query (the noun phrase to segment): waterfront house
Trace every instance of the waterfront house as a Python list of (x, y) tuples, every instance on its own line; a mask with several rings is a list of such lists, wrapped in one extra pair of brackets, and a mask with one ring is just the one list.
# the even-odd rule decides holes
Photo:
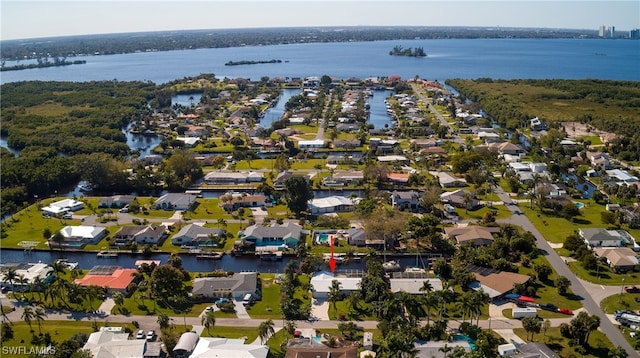
[(350, 163), (361, 164), (364, 158), (362, 153), (356, 152), (348, 152), (342, 155), (332, 154), (327, 156), (326, 163), (335, 165), (340, 164), (348, 164)]
[(312, 289), (312, 294), (314, 298), (327, 298), (330, 289), (334, 280), (338, 281), (340, 284), (340, 292), (344, 295), (349, 295), (354, 292), (360, 290), (360, 283), (362, 279), (361, 277), (350, 277), (345, 275), (335, 274), (335, 275), (329, 272), (324, 271), (322, 272), (318, 272), (313, 275), (310, 281)]
[(351, 149), (359, 147), (361, 144), (360, 140), (356, 139), (337, 139), (333, 141), (333, 146), (334, 148), (338, 148)]
[[(66, 226), (60, 230), (60, 233), (64, 239), (61, 246), (72, 248), (81, 248), (88, 244), (96, 244), (105, 237), (107, 236), (108, 232), (104, 227), (88, 226), (84, 226)], [(58, 246), (58, 244), (49, 239), (49, 247)]]
[[(405, 292), (414, 295), (422, 295), (426, 293), (422, 290), (425, 282), (429, 282), (430, 286), (432, 287), (432, 291), (439, 291), (443, 289), (442, 281), (438, 278), (416, 277), (415, 278), (409, 277), (396, 277), (395, 276), (389, 279), (390, 284), (390, 288), (393, 293)], [(421, 275), (415, 275), (418, 276), (426, 275), (426, 273), (421, 273)], [(400, 272), (397, 274), (403, 274), (401, 276), (405, 275), (405, 273)]]
[(330, 347), (309, 337), (288, 339), (286, 352), (284, 358), (354, 358), (358, 357), (358, 347), (352, 346)]
[(246, 193), (230, 192), (220, 197), (219, 206), (223, 208), (226, 212), (235, 211), (242, 207), (247, 208), (255, 208), (264, 206), (267, 204), (265, 203), (266, 197), (263, 195), (250, 195)]
[[(286, 180), (296, 175), (301, 176), (303, 175), (301, 174), (294, 174), (293, 172), (287, 171), (282, 171), (277, 175), (275, 179), (273, 179), (273, 187), (276, 189), (280, 190), (285, 188), (285, 184)], [(304, 175), (305, 180), (309, 181), (310, 179), (309, 175)]]
[(59, 214), (63, 214), (69, 212), (81, 210), (85, 206), (82, 202), (72, 199), (65, 199), (58, 201), (54, 202), (42, 208), (43, 215), (55, 217)]
[(289, 248), (293, 248), (297, 246), (301, 238), (302, 232), (302, 227), (290, 221), (280, 224), (275, 223), (270, 226), (264, 226), (256, 224), (249, 226), (239, 233), (240, 237), (245, 244), (251, 244), (257, 247), (262, 247), (267, 246), (276, 249), (281, 249), (285, 246)]
[(531, 129), (536, 131), (545, 130), (547, 129), (547, 126), (537, 117), (534, 118), (530, 120), (530, 125)]
[(126, 294), (130, 293), (127, 290), (130, 284), (134, 282), (136, 277), (134, 274), (138, 271), (135, 269), (126, 269), (119, 266), (108, 266), (98, 265), (93, 268), (83, 277), (79, 279), (75, 279), (74, 283), (83, 286), (99, 286), (107, 289), (111, 291), (117, 291)]
[(131, 195), (115, 195), (108, 197), (101, 197), (98, 204), (98, 208), (122, 208), (130, 203), (135, 200), (135, 196)]
[(463, 178), (459, 178), (455, 176), (448, 172), (436, 171), (429, 171), (429, 173), (438, 179), (438, 181), (443, 188), (460, 187), (467, 186), (467, 181)]
[(610, 160), (608, 154), (603, 152), (587, 152), (586, 155), (592, 167), (597, 168), (599, 167), (603, 169), (608, 169), (610, 166)]
[(171, 239), (172, 245), (199, 246), (217, 246), (218, 242), (225, 236), (224, 230), (217, 228), (209, 228), (203, 227), (204, 223), (194, 223), (182, 227)]
[(495, 269), (471, 265), (467, 265), (467, 269), (474, 274), (476, 280), (467, 286), (474, 290), (482, 290), (489, 295), (491, 299), (501, 296), (512, 291), (515, 284), (523, 284), (530, 280), (530, 276), (511, 272), (495, 270)]
[(598, 248), (594, 250), (595, 254), (606, 261), (609, 266), (616, 272), (623, 272), (632, 271), (637, 268), (640, 264), (638, 253), (627, 247), (623, 247), (621, 248)]
[(393, 172), (387, 174), (387, 180), (392, 183), (396, 185), (399, 185), (404, 186), (408, 185), (410, 174), (408, 173), (403, 173)]
[(183, 143), (185, 148), (191, 148), (195, 146), (200, 142), (201, 142), (201, 139), (197, 137), (182, 137), (178, 136), (180, 137), (176, 137), (176, 140), (181, 142)]
[[(0, 266), (0, 282), (2, 287), (6, 287), (15, 292), (22, 289), (22, 285), (19, 281), (15, 280), (13, 282), (5, 281), (5, 272), (10, 269), (14, 269), (15, 271), (16, 277), (24, 277), (26, 286), (25, 290), (30, 288), (36, 278), (39, 278), (43, 283), (47, 283), (53, 280), (55, 276), (52, 276), (53, 270), (49, 265), (41, 262), (36, 263), (6, 263)], [(34, 290), (40, 290), (45, 287), (33, 287)]]
[(398, 209), (403, 210), (407, 209), (411, 210), (415, 210), (419, 208), (420, 204), (420, 193), (413, 191), (394, 191), (391, 193), (392, 207)]
[(348, 238), (347, 240), (349, 245), (352, 245), (360, 247), (364, 247), (366, 244), (365, 233), (364, 229), (360, 228), (355, 228), (353, 227), (348, 230)]
[(488, 246), (492, 244), (494, 240), (493, 234), (500, 233), (500, 227), (487, 227), (471, 225), (470, 226), (454, 227), (445, 227), (444, 230), (446, 235), (451, 239), (455, 240), (459, 245), (463, 245), (469, 243), (475, 246)]
[(493, 142), (486, 145), (489, 149), (498, 151), (501, 154), (515, 155), (516, 156), (524, 152), (524, 150), (519, 146), (509, 142)]
[(192, 293), (195, 296), (199, 296), (211, 298), (222, 297), (226, 297), (230, 294), (237, 300), (241, 300), (247, 294), (255, 294), (257, 290), (257, 272), (240, 272), (228, 276), (220, 277), (210, 277), (194, 278)]
[(333, 182), (341, 184), (350, 184), (355, 183), (364, 179), (363, 171), (343, 171), (341, 172), (334, 172), (331, 177), (325, 178), (325, 182), (333, 181)]
[(250, 171), (251, 172), (236, 172), (218, 171), (214, 171), (207, 174), (204, 178), (205, 183), (213, 185), (231, 185), (245, 183), (258, 183), (263, 181), (264, 177), (262, 173)]
[(169, 193), (160, 197), (154, 204), (154, 209), (173, 210), (177, 210), (182, 211), (189, 210), (195, 205), (197, 196), (189, 194), (181, 193)]
[(314, 215), (319, 215), (329, 213), (345, 212), (354, 210), (354, 202), (349, 198), (342, 196), (330, 196), (323, 198), (315, 198), (309, 201), (308, 205), (310, 213)]
[(385, 163), (389, 163), (393, 164), (394, 163), (405, 164), (409, 164), (409, 161), (407, 157), (402, 155), (387, 155), (385, 156), (378, 156), (377, 158), (378, 162)]
[[(473, 209), (479, 206), (479, 201), (475, 198), (475, 194), (472, 192), (460, 189), (450, 192), (445, 192), (440, 195), (441, 202), (460, 208)], [(470, 201), (466, 202), (466, 197), (468, 195), (469, 200)]]
[(305, 149), (324, 148), (325, 146), (325, 140), (323, 139), (315, 139), (311, 140), (299, 140), (298, 143), (298, 148), (301, 149)]
[(122, 226), (112, 237), (112, 238), (116, 245), (121, 246), (126, 245), (132, 242), (136, 242), (138, 244), (150, 244), (161, 245), (168, 235), (167, 227), (163, 225), (158, 226), (156, 225), (134, 225), (132, 226)]

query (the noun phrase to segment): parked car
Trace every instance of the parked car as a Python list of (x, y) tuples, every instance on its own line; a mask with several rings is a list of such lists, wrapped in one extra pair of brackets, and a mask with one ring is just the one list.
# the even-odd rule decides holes
[(151, 330), (147, 332), (146, 339), (148, 341), (153, 341), (155, 338), (156, 334), (154, 330)]
[(569, 309), (565, 308), (558, 308), (558, 312), (561, 313), (569, 315), (573, 315), (573, 311)]
[(625, 286), (625, 291), (628, 293), (640, 293), (640, 287), (634, 286)]
[(206, 307), (204, 311), (205, 313), (212, 312), (215, 310), (214, 306), (209, 306), (207, 307)]
[(553, 304), (549, 303), (542, 303), (544, 304), (540, 304), (539, 306), (541, 309), (550, 311), (555, 312), (558, 310), (558, 307)]
[(68, 212), (66, 213), (61, 217), (64, 219), (72, 219), (72, 213)]
[(136, 335), (136, 339), (144, 339), (145, 337), (145, 332), (142, 330), (138, 330), (137, 334)]

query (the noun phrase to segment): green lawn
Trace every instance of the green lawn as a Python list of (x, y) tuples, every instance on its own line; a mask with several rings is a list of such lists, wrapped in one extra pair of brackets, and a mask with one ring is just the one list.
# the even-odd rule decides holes
[(580, 278), (593, 283), (607, 285), (640, 284), (640, 273), (618, 274), (611, 271), (604, 265), (601, 264), (599, 270), (586, 270), (580, 262), (569, 262), (568, 264), (571, 270)]
[[(559, 277), (556, 272), (543, 255), (539, 255), (536, 259), (532, 260), (530, 267), (520, 267), (519, 273), (528, 275), (535, 277), (533, 266), (537, 264), (540, 265), (544, 264), (552, 268), (552, 272), (549, 276), (547, 281), (543, 282), (536, 280), (537, 286), (536, 295), (534, 296), (538, 303), (552, 303), (557, 306), (575, 310), (582, 307), (579, 297), (575, 296), (569, 287), (568, 293), (564, 296), (559, 295), (554, 285), (553, 281)], [(551, 318), (553, 317), (548, 317), (544, 316), (544, 318)]]
[[(42, 334), (49, 333), (53, 341), (60, 343), (70, 338), (77, 333), (85, 333), (88, 335), (94, 332), (92, 326), (92, 322), (84, 321), (62, 321), (46, 320), (42, 325)], [(32, 334), (29, 327), (25, 322), (19, 321), (12, 323), (13, 334), (13, 338), (2, 341), (3, 349), (10, 349), (5, 347), (26, 347), (28, 354), (18, 354), (21, 352), (16, 350), (15, 354), (8, 354), (5, 356), (18, 357), (29, 357), (28, 351), (32, 346), (31, 342)], [(37, 336), (39, 329), (36, 322), (32, 322), (32, 328)], [(105, 324), (99, 323), (101, 327)]]
[(252, 343), (258, 336), (258, 329), (255, 327), (239, 327), (235, 326), (233, 327), (219, 326), (215, 326), (210, 328), (210, 332), (205, 328), (202, 333), (201, 337), (220, 337), (236, 339), (239, 338), (245, 338), (245, 344)]
[(484, 206), (476, 210), (466, 210), (458, 208), (455, 209), (456, 213), (461, 220), (481, 220), (486, 212), (492, 211), (496, 211), (496, 219), (504, 219), (508, 218), (513, 214), (503, 205), (498, 205), (492, 207)]
[(351, 307), (351, 305), (349, 301), (349, 297), (345, 297), (342, 301), (336, 302), (336, 309), (334, 309), (332, 304), (329, 304), (328, 314), (331, 320), (337, 320), (341, 312), (347, 320), (355, 321), (372, 320), (376, 320), (376, 318), (363, 300), (360, 300), (357, 306), (357, 309)]
[(617, 310), (623, 310), (640, 311), (640, 294), (634, 293), (619, 293), (614, 295), (613, 295), (606, 298), (601, 301), (600, 305), (604, 312), (608, 314), (613, 314)]
[[(135, 298), (131, 297), (126, 298), (122, 307), (122, 312), (116, 306), (112, 309), (111, 314), (123, 314), (127, 316), (144, 315), (156, 316), (161, 313), (165, 313), (169, 316), (183, 316), (182, 312), (176, 312), (170, 308), (166, 307), (161, 307), (161, 305), (149, 299), (142, 299), (139, 293), (134, 294)], [(205, 308), (214, 304), (214, 301), (213, 301), (194, 304), (190, 310), (186, 314), (187, 317), (198, 317), (203, 312)], [(216, 311), (215, 314), (216, 318), (237, 318), (237, 316), (234, 312), (228, 313), (220, 311)]]
[[(582, 356), (576, 353), (573, 346), (570, 344), (570, 340), (561, 336), (559, 327), (550, 327), (544, 335), (542, 331), (539, 333), (534, 335), (534, 341), (546, 344), (561, 357), (569, 357), (571, 356), (589, 358), (604, 358), (608, 356), (608, 352), (613, 346), (606, 336), (601, 332), (596, 330), (591, 333), (588, 343), (587, 354)], [(513, 332), (526, 341), (526, 331), (522, 328), (515, 328)]]
[(274, 282), (275, 274), (270, 274), (260, 273), (260, 279), (262, 283), (262, 299), (255, 302), (255, 304), (248, 308), (247, 312), (252, 318), (263, 319), (282, 319), (282, 316), (280, 308), (280, 286)]

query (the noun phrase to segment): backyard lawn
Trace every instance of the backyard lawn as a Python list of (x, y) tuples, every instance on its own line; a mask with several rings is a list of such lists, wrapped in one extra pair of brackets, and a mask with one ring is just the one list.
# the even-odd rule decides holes
[[(596, 330), (591, 333), (588, 342), (589, 346), (586, 349), (586, 355), (579, 355), (575, 350), (575, 345), (571, 344), (569, 339), (561, 336), (559, 327), (552, 327), (547, 330), (545, 335), (542, 331), (539, 333), (534, 335), (534, 342), (538, 342), (543, 343), (550, 347), (553, 351), (558, 353), (560, 357), (569, 357), (571, 356), (589, 358), (600, 358), (608, 356), (608, 351), (613, 348), (611, 343), (605, 335), (601, 332)], [(527, 334), (523, 328), (515, 328), (513, 332), (526, 341)]]

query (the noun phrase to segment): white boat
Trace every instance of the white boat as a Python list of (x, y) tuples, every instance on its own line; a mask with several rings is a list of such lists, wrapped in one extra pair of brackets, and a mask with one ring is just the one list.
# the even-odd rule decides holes
[(391, 261), (387, 261), (382, 264), (384, 270), (388, 272), (393, 272), (400, 271), (401, 269), (401, 267), (399, 263), (394, 260), (389, 260)]

